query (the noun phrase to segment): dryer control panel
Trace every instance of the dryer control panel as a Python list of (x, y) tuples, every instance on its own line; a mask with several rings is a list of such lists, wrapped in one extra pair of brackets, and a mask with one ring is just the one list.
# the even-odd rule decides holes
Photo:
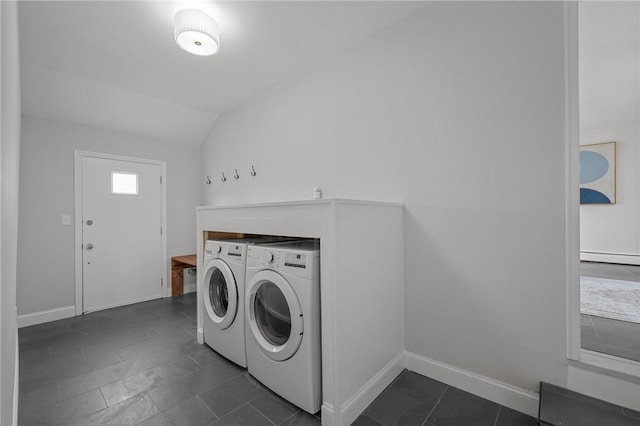
[(305, 269), (308, 267), (307, 253), (296, 253), (277, 251), (272, 251), (265, 248), (261, 261), (262, 259), (261, 265), (264, 266), (276, 269), (283, 267), (291, 267)]
[(285, 253), (284, 266), (307, 269), (307, 253)]
[(314, 273), (314, 269), (317, 269), (319, 258), (319, 250), (312, 251), (306, 250), (287, 249), (264, 246), (260, 247), (250, 246), (247, 251), (247, 268), (253, 268), (268, 269), (307, 279)]

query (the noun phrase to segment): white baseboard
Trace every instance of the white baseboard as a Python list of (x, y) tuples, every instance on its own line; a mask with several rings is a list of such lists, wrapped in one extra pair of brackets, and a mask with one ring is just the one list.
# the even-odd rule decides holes
[(332, 405), (325, 402), (325, 403), (322, 404), (321, 409), (321, 422), (323, 426), (334, 426), (335, 422), (334, 415), (334, 410)]
[(161, 291), (160, 294), (155, 296), (142, 298), (138, 299), (130, 300), (123, 303), (119, 303), (106, 305), (94, 308), (90, 310), (85, 311), (84, 314), (88, 314), (104, 310), (135, 304), (159, 299), (163, 297)]
[(191, 293), (196, 292), (196, 283), (191, 283), (193, 284), (188, 284), (184, 285), (183, 290), (183, 294)]
[(71, 317), (75, 316), (76, 311), (74, 305), (66, 307), (26, 314), (18, 316), (17, 319), (18, 328), (39, 324)]
[(405, 354), (403, 350), (381, 370), (374, 376), (351, 397), (342, 406), (340, 416), (343, 425), (351, 425), (358, 417), (384, 390), (405, 368)]
[(410, 352), (406, 352), (406, 368), (410, 370), (494, 402), (537, 418), (539, 395), (496, 380), (483, 376)]
[(580, 251), (580, 260), (584, 261), (588, 261), (610, 263), (621, 264), (640, 265), (640, 255), (613, 253), (592, 252), (584, 251)]

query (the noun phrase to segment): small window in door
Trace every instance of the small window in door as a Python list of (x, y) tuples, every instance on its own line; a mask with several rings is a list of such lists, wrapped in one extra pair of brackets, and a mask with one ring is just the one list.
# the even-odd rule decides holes
[(138, 173), (123, 172), (111, 171), (111, 193), (114, 195), (139, 195), (138, 190)]

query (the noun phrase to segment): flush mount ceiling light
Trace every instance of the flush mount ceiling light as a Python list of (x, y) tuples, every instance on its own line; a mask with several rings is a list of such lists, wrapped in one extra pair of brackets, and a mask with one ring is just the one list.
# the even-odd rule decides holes
[(201, 56), (207, 56), (215, 54), (219, 51), (219, 30), (218, 25), (214, 19), (199, 10), (191, 9), (186, 9), (176, 13), (174, 21), (174, 30), (176, 43), (183, 49), (190, 53)]

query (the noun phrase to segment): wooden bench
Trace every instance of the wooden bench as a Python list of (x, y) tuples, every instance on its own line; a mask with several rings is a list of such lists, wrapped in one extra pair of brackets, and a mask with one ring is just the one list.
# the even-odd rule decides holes
[(196, 255), (194, 254), (189, 255), (175, 256), (171, 258), (172, 282), (172, 296), (177, 296), (182, 295), (184, 290), (183, 271), (185, 268), (189, 268), (196, 267), (197, 265)]

